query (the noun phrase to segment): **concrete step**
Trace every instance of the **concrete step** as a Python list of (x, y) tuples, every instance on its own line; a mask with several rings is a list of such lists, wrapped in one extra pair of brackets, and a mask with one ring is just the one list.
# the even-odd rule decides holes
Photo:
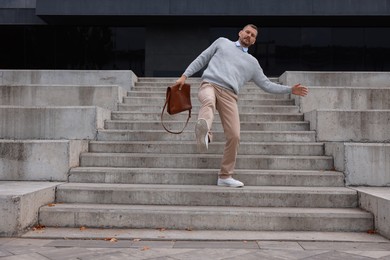
[[(168, 133), (164, 130), (146, 130), (142, 131), (136, 130), (98, 130), (97, 136), (97, 140), (102, 141), (195, 141), (195, 134), (193, 130), (187, 128), (181, 135), (175, 135)], [(240, 138), (241, 142), (315, 142), (315, 131), (241, 131)], [(226, 140), (222, 131), (213, 131), (213, 142), (222, 142)]]
[[(239, 99), (289, 99), (291, 95), (287, 94), (282, 94), (276, 95), (278, 94), (259, 93), (255, 92), (253, 93), (240, 93), (238, 96)], [(157, 97), (166, 97), (166, 93), (163, 89), (162, 91), (155, 92), (147, 91), (131, 91), (127, 93), (127, 97), (125, 98), (140, 97), (152, 97), (150, 98)], [(191, 92), (191, 97), (193, 98), (197, 98), (197, 93), (195, 92)]]
[(224, 207), (176, 206), (120, 205), (82, 204), (57, 204), (53, 207), (44, 206), (40, 211), (39, 220), (41, 224), (50, 227), (70, 227), (129, 228), (139, 229), (144, 228), (152, 229), (163, 228), (169, 230), (179, 229), (184, 230), (221, 230), (274, 231), (326, 231), (349, 232), (364, 232), (373, 228), (373, 218), (371, 214), (357, 209), (293, 208), (282, 208)]
[(87, 203), (141, 205), (162, 205), (213, 206), (218, 207), (222, 206), (241, 207), (297, 207), (320, 208), (352, 208), (357, 207), (357, 191), (343, 187), (315, 187), (259, 186), (249, 186), (242, 188), (234, 188), (203, 185), (174, 185), (142, 184), (78, 183), (67, 183), (57, 187), (56, 198), (56, 203)]
[[(172, 168), (127, 168), (105, 167), (78, 167), (70, 169), (69, 181), (83, 183), (98, 183), (159, 184), (190, 185), (215, 185), (217, 181), (218, 168), (212, 169), (194, 169)], [(244, 182), (246, 186), (300, 186), (323, 187), (344, 187), (344, 176), (342, 172), (331, 171), (277, 170), (248, 170), (236, 169), (234, 177)]]
[[(130, 141), (125, 142), (121, 141), (91, 141), (89, 144), (89, 152), (98, 153), (151, 153), (188, 154), (197, 154), (196, 142), (192, 141)], [(308, 142), (303, 143), (273, 142), (241, 142), (240, 145), (238, 154), (245, 155), (253, 154), (254, 155), (308, 155), (320, 156), (324, 154), (324, 143)], [(208, 153), (215, 154), (222, 154), (225, 143), (223, 142), (214, 142), (209, 148)]]
[[(335, 248), (336, 251), (340, 248), (338, 242), (347, 242), (350, 247), (355, 247), (358, 243), (367, 245), (374, 250), (373, 246), (376, 246), (382, 250), (384, 243), (389, 243), (389, 240), (378, 234), (368, 234), (367, 230), (360, 232), (341, 232), (337, 231), (331, 232), (305, 231), (272, 231), (232, 230), (199, 230), (187, 228), (182, 230), (174, 230), (158, 228), (143, 229), (131, 228), (111, 228), (107, 229), (97, 228), (89, 228), (83, 229), (81, 233), (79, 225), (75, 228), (46, 227), (44, 232), (31, 230), (21, 236), (24, 239), (66, 239), (72, 241), (78, 242), (78, 240), (104, 240), (108, 238), (115, 238), (122, 242), (127, 243), (140, 240), (145, 244), (151, 243), (153, 248), (154, 241), (158, 242), (187, 241), (194, 248), (191, 242), (200, 243), (216, 242), (219, 247), (219, 243), (223, 243), (225, 247), (230, 245), (220, 241), (230, 241), (230, 243), (242, 243), (246, 244), (247, 241), (257, 241), (261, 245), (264, 243), (270, 243), (270, 248), (277, 248), (274, 243), (283, 247), (287, 246), (286, 251), (291, 250), (291, 244), (304, 242), (309, 243), (322, 243), (326, 249)], [(122, 244), (122, 247), (128, 247), (128, 244)], [(302, 250), (299, 246), (292, 248)], [(109, 247), (116, 247), (116, 244), (112, 245)], [(295, 255), (292, 250), (291, 256)], [(90, 242), (93, 246), (94, 241)], [(328, 242), (331, 243), (329, 248)], [(169, 247), (173, 246), (169, 243)]]
[[(162, 167), (171, 168), (196, 168), (200, 169), (217, 168), (221, 162), (222, 154), (154, 154), (132, 153), (82, 153), (80, 157), (80, 166), (87, 167), (129, 167), (152, 168), (158, 168)], [(236, 165), (236, 169), (264, 169), (287, 170), (331, 170), (333, 167), (333, 158), (328, 156), (289, 156), (267, 155), (238, 155)]]
[[(168, 85), (164, 83), (136, 83), (134, 88), (132, 88), (130, 92), (144, 91), (147, 92), (166, 92)], [(265, 94), (269, 94), (269, 93), (265, 91), (253, 84), (253, 85), (249, 84), (240, 89), (240, 94), (254, 93)], [(197, 84), (192, 84), (191, 87), (191, 93), (198, 93), (199, 89), (199, 85)]]
[[(139, 82), (159, 82), (163, 83), (167, 82), (173, 84), (175, 83), (178, 78), (172, 77), (140, 77), (139, 76), (137, 84)], [(202, 82), (202, 79), (199, 77), (191, 77), (186, 80), (186, 83), (194, 83), (192, 82), (198, 83)], [(273, 82), (278, 82), (280, 78), (276, 77), (269, 77), (269, 80)], [(246, 84), (253, 84), (253, 82), (249, 82)]]
[[(245, 105), (249, 106), (254, 105), (294, 105), (296, 100), (292, 99), (239, 99), (238, 101), (238, 105)], [(124, 105), (125, 104), (142, 105), (146, 106), (149, 105), (162, 104), (162, 106), (165, 102), (165, 96), (163, 97), (124, 97), (123, 100)], [(191, 98), (192, 105), (199, 105), (199, 103), (198, 98), (195, 97)]]
[[(241, 131), (310, 131), (310, 124), (307, 122), (298, 121), (276, 122), (241, 122)], [(119, 120), (107, 120), (106, 119), (104, 129), (130, 130), (137, 130), (142, 131), (146, 129), (151, 130), (162, 130), (162, 126), (160, 121), (141, 121)], [(182, 128), (184, 125), (184, 121), (170, 121), (163, 123), (167, 128), (173, 130)], [(217, 121), (213, 121), (212, 131), (221, 131), (223, 130), (221, 122)], [(186, 129), (191, 130), (195, 129), (195, 120), (190, 120)]]
[[(239, 118), (243, 121), (257, 122), (260, 121), (303, 121), (304, 119), (303, 114), (295, 113), (241, 113)], [(111, 120), (138, 120), (142, 121), (147, 120), (160, 120), (161, 116), (161, 112), (155, 113), (149, 113), (126, 111), (113, 111), (111, 114)], [(182, 118), (183, 119), (187, 118), (188, 112), (184, 112), (176, 115), (170, 115), (166, 114), (165, 116), (166, 120), (173, 119), (178, 119)], [(197, 113), (192, 113), (193, 118), (197, 118)]]
[[(172, 77), (138, 77), (138, 81), (135, 83), (152, 82), (165, 83), (174, 84), (178, 78)], [(199, 83), (203, 80), (199, 77), (191, 77), (186, 80), (187, 81), (185, 82), (190, 84), (196, 82), (194, 83)]]
[[(299, 106), (273, 106), (269, 105), (267, 106), (239, 106), (239, 112), (242, 113), (299, 113)], [(148, 106), (141, 105), (123, 104), (118, 104), (118, 111), (128, 111), (148, 113), (154, 112), (155, 113), (161, 112), (164, 106), (162, 102), (161, 104), (157, 104)], [(192, 106), (192, 111), (195, 112), (199, 111), (200, 107), (198, 104)]]

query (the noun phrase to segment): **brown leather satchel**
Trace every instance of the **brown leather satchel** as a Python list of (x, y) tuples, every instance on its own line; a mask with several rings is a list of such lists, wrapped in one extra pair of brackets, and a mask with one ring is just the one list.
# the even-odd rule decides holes
[[(164, 129), (168, 132), (174, 134), (179, 134), (183, 132), (188, 123), (191, 116), (191, 110), (192, 108), (190, 90), (190, 84), (183, 84), (181, 87), (178, 83), (167, 88), (166, 95), (166, 99), (161, 115), (161, 123)], [(173, 115), (188, 110), (189, 114), (185, 125), (181, 131), (175, 132), (168, 130), (164, 124), (163, 119), (163, 115), (166, 107), (168, 114)]]

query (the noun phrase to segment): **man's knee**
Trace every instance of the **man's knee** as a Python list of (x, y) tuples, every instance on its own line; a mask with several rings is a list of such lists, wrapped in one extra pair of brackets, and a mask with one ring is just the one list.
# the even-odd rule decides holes
[(240, 142), (240, 133), (238, 132), (234, 132), (230, 133), (230, 134), (226, 136), (227, 141), (231, 143), (239, 144)]

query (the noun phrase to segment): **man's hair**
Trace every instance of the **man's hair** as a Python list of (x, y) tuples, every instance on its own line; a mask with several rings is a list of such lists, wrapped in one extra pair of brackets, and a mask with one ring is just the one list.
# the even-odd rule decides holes
[(252, 24), (248, 24), (244, 26), (243, 29), (249, 26), (250, 27), (256, 30), (257, 31), (258, 31), (258, 27), (256, 25)]

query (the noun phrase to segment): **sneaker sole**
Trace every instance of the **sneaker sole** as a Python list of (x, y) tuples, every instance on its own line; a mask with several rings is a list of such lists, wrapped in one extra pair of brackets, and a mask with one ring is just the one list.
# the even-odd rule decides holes
[(196, 136), (197, 144), (198, 151), (203, 153), (207, 151), (207, 146), (205, 142), (205, 138), (208, 132), (207, 122), (204, 120), (198, 120), (196, 124), (195, 131)]
[(244, 185), (236, 186), (229, 185), (223, 184), (217, 184), (217, 186), (222, 187), (229, 187), (236, 188), (240, 188), (244, 187)]

